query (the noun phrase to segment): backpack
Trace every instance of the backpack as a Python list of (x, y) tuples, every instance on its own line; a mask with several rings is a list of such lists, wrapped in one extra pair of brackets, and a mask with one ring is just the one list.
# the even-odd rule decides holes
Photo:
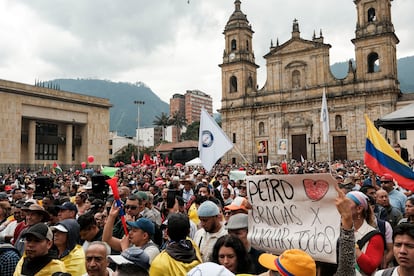
[(356, 242), (359, 248), (362, 250), (363, 246), (374, 236), (377, 235), (381, 235), (385, 247), (386, 244), (384, 236), (380, 231), (376, 230), (373, 230), (364, 235), (361, 239)]

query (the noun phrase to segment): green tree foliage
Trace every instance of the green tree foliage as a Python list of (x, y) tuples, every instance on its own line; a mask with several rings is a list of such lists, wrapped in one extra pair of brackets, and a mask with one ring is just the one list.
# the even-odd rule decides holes
[(199, 140), (199, 134), (200, 122), (193, 122), (193, 123), (187, 126), (187, 128), (186, 132), (181, 135), (182, 140)]
[(180, 137), (181, 128), (187, 125), (187, 121), (184, 115), (181, 113), (177, 111), (171, 116), (170, 121), (170, 125), (172, 125), (176, 127), (176, 131), (177, 137)]
[(165, 128), (171, 125), (170, 119), (168, 115), (166, 113), (162, 112), (160, 116), (155, 116), (155, 120), (153, 122), (154, 125), (157, 126), (162, 127), (162, 140), (165, 140)]

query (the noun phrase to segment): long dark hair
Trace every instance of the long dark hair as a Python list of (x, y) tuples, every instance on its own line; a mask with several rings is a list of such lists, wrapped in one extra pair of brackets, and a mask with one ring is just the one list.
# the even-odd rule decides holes
[(236, 255), (237, 259), (237, 270), (234, 274), (247, 273), (255, 273), (252, 270), (252, 266), (245, 247), (242, 242), (238, 237), (230, 235), (226, 235), (219, 238), (215, 244), (213, 250), (212, 257), (211, 261), (220, 264), (218, 258), (219, 260), (219, 251), (221, 247), (228, 247), (233, 249)]

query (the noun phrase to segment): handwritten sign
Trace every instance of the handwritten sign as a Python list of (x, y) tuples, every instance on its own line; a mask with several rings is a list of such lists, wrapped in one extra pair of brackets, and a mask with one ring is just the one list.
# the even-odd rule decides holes
[(336, 246), (340, 231), (340, 217), (336, 209), (334, 201), (337, 195), (334, 187), (335, 179), (329, 174), (301, 174), (299, 175), (270, 175), (250, 176), (246, 177), (248, 192), (248, 198), (253, 207), (249, 214), (249, 228), (248, 237), (253, 247), (278, 255), (287, 249), (297, 248), (308, 252), (315, 260), (330, 263), (336, 263)]

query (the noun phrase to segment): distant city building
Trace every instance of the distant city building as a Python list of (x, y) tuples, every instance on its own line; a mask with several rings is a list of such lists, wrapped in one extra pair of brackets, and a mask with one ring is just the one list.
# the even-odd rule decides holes
[[(185, 116), (187, 125), (200, 121), (201, 108), (203, 107), (212, 115), (212, 100), (211, 96), (201, 91), (197, 90), (187, 90), (185, 95), (178, 94), (174, 94), (170, 101), (170, 117), (177, 112)], [(178, 142), (177, 134), (180, 134), (183, 130), (177, 132), (174, 126), (172, 132), (172, 142)]]
[[(230, 16), (224, 29), (225, 43), (222, 64), (220, 64), (222, 76), (222, 106), (220, 112), (222, 116), (222, 128), (236, 146), (224, 156), (223, 161), (236, 163), (243, 162), (240, 153), (252, 162), (280, 161), (286, 159), (302, 160), (301, 158), (318, 161), (331, 160), (363, 160), (365, 149), (366, 129), (364, 113), (373, 121), (411, 102), (414, 94), (401, 94), (398, 80), (396, 50), (399, 40), (395, 33), (391, 18), (391, 0), (366, 0), (352, 1), (356, 6), (356, 24), (350, 21), (350, 26), (356, 26), (355, 37), (351, 40), (355, 50), (355, 62), (349, 62), (348, 74), (342, 79), (335, 78), (330, 70), (329, 52), (331, 45), (324, 42), (322, 31), (310, 40), (301, 38), (298, 21), (294, 20), (290, 39), (281, 44), (272, 42), (268, 53), (265, 53), (267, 78), (263, 87), (259, 89), (257, 82), (257, 68), (253, 46), (253, 29), (246, 16), (241, 10), (241, 2), (236, 0), (234, 12)], [(322, 141), (323, 134), (321, 116), (322, 94), (326, 92), (329, 120), (329, 146)], [(398, 142), (397, 132), (380, 130), (393, 145)], [(287, 148), (282, 151), (278, 147), (282, 140)], [(259, 144), (268, 146), (263, 154)]]
[(137, 145), (137, 141), (135, 137), (121, 136), (118, 135), (117, 132), (110, 132), (109, 137), (110, 138), (109, 143), (110, 147), (109, 152), (111, 156), (111, 158), (115, 157), (115, 156), (118, 152), (126, 147), (130, 144), (135, 146)]
[(63, 169), (76, 165), (80, 166), (81, 162), (86, 161), (89, 155), (94, 156), (94, 164), (109, 164), (109, 110), (112, 105), (107, 99), (67, 92), (35, 85), (31, 85), (4, 80), (0, 80), (0, 99), (2, 130), (0, 134), (0, 171), (4, 171), (4, 167), (15, 167), (36, 168), (53, 165), (56, 161)]
[(159, 144), (162, 139), (162, 127), (156, 127), (154, 128), (140, 128), (137, 132), (137, 137), (139, 137), (139, 146), (142, 147), (152, 147), (156, 145), (157, 144)]

